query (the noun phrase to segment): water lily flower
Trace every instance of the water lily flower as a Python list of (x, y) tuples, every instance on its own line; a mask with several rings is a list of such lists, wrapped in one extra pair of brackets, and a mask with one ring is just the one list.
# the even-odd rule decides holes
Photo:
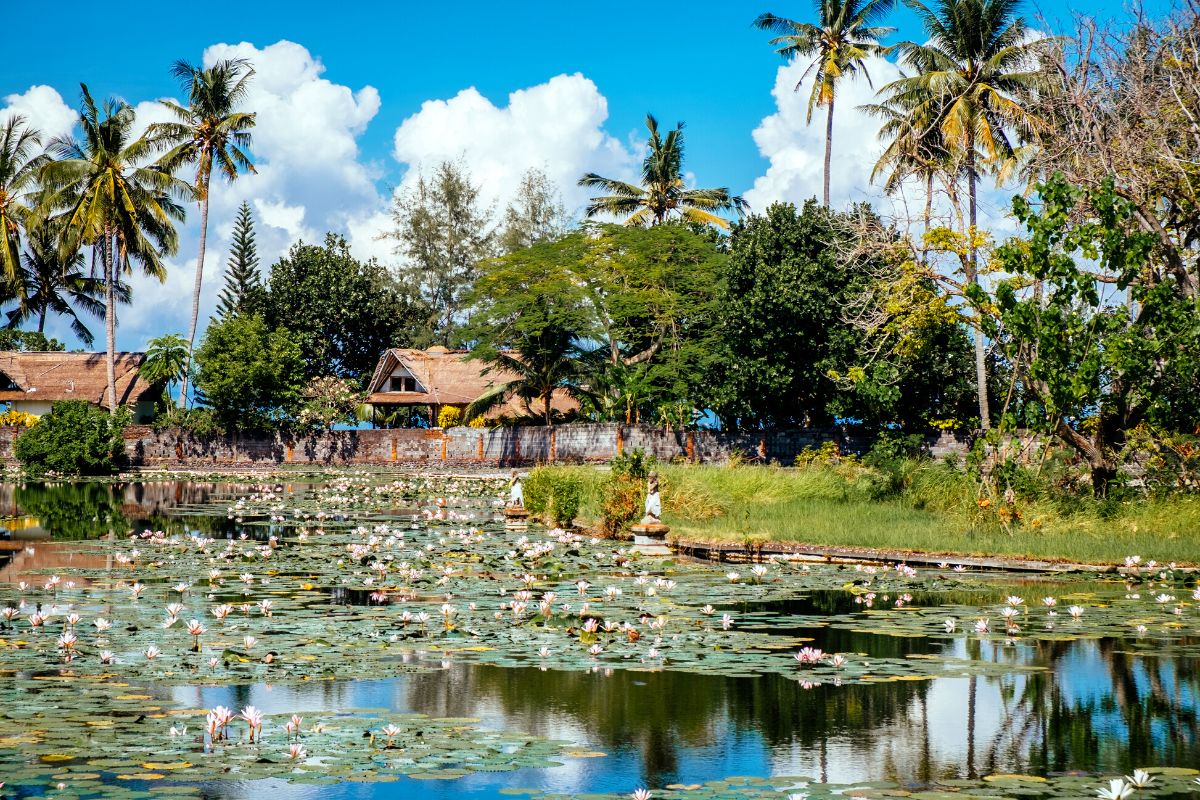
[(1084, 613), (1085, 609), (1077, 605), (1073, 605), (1068, 608), (1068, 612), (1072, 618), (1079, 619)]
[(831, 657), (830, 662), (833, 667), (839, 669), (843, 668), (848, 663), (848, 659), (842, 654), (836, 654)]
[(35, 629), (41, 627), (46, 620), (46, 616), (39, 612), (35, 611), (30, 613), (27, 619), (31, 627)]
[(273, 612), (272, 609), (273, 605), (272, 601), (268, 599), (259, 601), (258, 606), (262, 616), (271, 617)]
[(1138, 769), (1134, 769), (1132, 776), (1126, 776), (1126, 781), (1132, 786), (1140, 789), (1148, 787), (1154, 782), (1155, 778), (1144, 770)]
[(1129, 797), (1134, 793), (1136, 787), (1126, 783), (1123, 778), (1116, 778), (1111, 780), (1108, 787), (1099, 789), (1097, 795), (1104, 800), (1124, 800)]
[(650, 800), (652, 794), (649, 789), (639, 788), (632, 793), (631, 796), (632, 800)]
[(178, 728), (172, 726), (169, 730), (169, 736), (174, 737), (181, 737), (186, 736), (187, 732), (187, 725), (182, 725)]
[(1046, 597), (1042, 598), (1042, 604), (1047, 607), (1054, 607), (1057, 603), (1057, 599), (1051, 595)]
[(760, 564), (757, 564), (750, 568), (752, 573), (756, 578), (761, 578), (765, 576), (768, 571), (767, 567)]
[(233, 611), (233, 607), (228, 604), (222, 604), (212, 608), (210, 612), (213, 616), (219, 620), (223, 620)]
[(307, 754), (305, 746), (300, 742), (289, 744), (288, 753), (289, 758), (294, 761), (305, 758)]
[(187, 630), (188, 634), (194, 637), (198, 637), (204, 633), (205, 633), (206, 629), (200, 621), (196, 619), (192, 619), (187, 624)]
[(216, 669), (219, 663), (217, 657), (210, 657), (207, 663), (210, 669)]
[(114, 654), (110, 651), (105, 650), (99, 653), (99, 658), (102, 664), (107, 665), (112, 664), (114, 660)]
[(987, 633), (990, 629), (990, 624), (988, 620), (980, 618), (975, 623), (974, 628), (977, 633)]
[(1142, 636), (1146, 634), (1148, 630), (1144, 624), (1138, 624), (1135, 629), (1138, 635)]
[(74, 613), (70, 613), (66, 618), (66, 624), (72, 627), (78, 624), (81, 620), (80, 614)]
[(739, 573), (735, 572), (728, 572), (726, 578), (732, 583), (736, 583), (740, 577)]
[(60, 636), (57, 643), (58, 647), (69, 652), (73, 650), (77, 642), (77, 638), (75, 634), (69, 630), (63, 632)]
[(583, 628), (586, 633), (595, 633), (599, 627), (599, 622), (594, 618), (589, 618), (584, 623)]
[(390, 723), (382, 729), (381, 732), (386, 738), (386, 747), (389, 748), (393, 747), (393, 739), (403, 731), (392, 723)]
[(593, 656), (599, 655), (604, 649), (598, 644), (594, 644), (588, 649), (588, 653)]
[(610, 601), (614, 600), (623, 593), (618, 587), (610, 586), (605, 588), (604, 593), (606, 599)]
[(1175, 597), (1171, 595), (1164, 593), (1160, 593), (1155, 597), (1155, 601), (1160, 604), (1165, 604), (1174, 601)]
[(723, 615), (721, 621), (723, 630), (729, 630), (733, 623), (733, 617), (727, 613)]
[(539, 657), (544, 659), (550, 656), (551, 652), (549, 648), (544, 646), (539, 649)]
[(1025, 602), (1023, 598), (1013, 595), (1015, 596), (1009, 596), (1005, 599), (1008, 605), (1015, 608), (1017, 606), (1021, 605)]
[(107, 632), (111, 627), (111, 622), (104, 618), (97, 618), (93, 623), (93, 624), (99, 633)]
[(161, 653), (160, 649), (154, 645), (149, 645), (144, 652), (145, 657), (149, 660), (155, 660)]
[(714, 607), (709, 604), (707, 604), (700, 609), (701, 613), (706, 616), (712, 616), (715, 612)]
[(798, 663), (802, 665), (817, 663), (824, 659), (825, 654), (822, 650), (807, 646), (800, 649), (794, 656)]
[(965, 565), (959, 564), (953, 567), (954, 572), (962, 573), (967, 571), (967, 567)]
[(957, 626), (957, 620), (954, 618), (947, 618), (944, 622), (944, 627), (947, 633), (952, 633), (956, 630)]
[(247, 722), (249, 729), (249, 741), (254, 743), (256, 735), (261, 732), (263, 721), (263, 712), (251, 704), (242, 709), (239, 715), (241, 719)]
[(136, 582), (129, 588), (134, 600), (139, 599), (144, 592), (146, 587), (139, 582)]
[(6, 607), (0, 610), (0, 616), (3, 616), (6, 621), (10, 621), (19, 615), (20, 611), (16, 608), (10, 607)]
[(246, 635), (243, 641), (244, 647), (246, 651), (250, 651), (254, 647), (258, 640), (254, 636)]

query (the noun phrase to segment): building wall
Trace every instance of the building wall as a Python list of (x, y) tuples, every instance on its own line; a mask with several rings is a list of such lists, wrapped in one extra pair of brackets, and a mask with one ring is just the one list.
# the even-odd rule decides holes
[[(131, 466), (202, 468), (287, 465), (380, 465), (501, 467), (552, 462), (607, 462), (617, 454), (639, 448), (661, 460), (721, 463), (735, 453), (750, 461), (791, 464), (805, 447), (816, 448), (828, 441), (837, 441), (843, 453), (864, 453), (871, 445), (870, 437), (846, 436), (838, 430), (781, 430), (732, 434), (708, 431), (669, 431), (650, 425), (576, 424), (547, 429), (543, 427), (484, 429), (458, 427), (445, 430), (404, 429), (335, 431), (305, 436), (195, 436), (177, 429), (155, 431), (147, 426), (130, 426), (125, 433), (127, 456)], [(964, 456), (970, 443), (963, 437), (944, 435), (927, 439), (927, 447), (933, 457)], [(12, 462), (12, 442), (22, 429), (0, 428), (0, 460)]]

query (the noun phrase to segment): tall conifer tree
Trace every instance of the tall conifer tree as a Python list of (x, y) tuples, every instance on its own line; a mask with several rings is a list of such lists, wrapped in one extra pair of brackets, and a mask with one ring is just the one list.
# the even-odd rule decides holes
[(242, 202), (235, 223), (232, 247), (225, 274), (225, 284), (218, 299), (217, 316), (222, 319), (253, 311), (262, 298), (263, 288), (256, 248), (253, 219), (248, 203)]

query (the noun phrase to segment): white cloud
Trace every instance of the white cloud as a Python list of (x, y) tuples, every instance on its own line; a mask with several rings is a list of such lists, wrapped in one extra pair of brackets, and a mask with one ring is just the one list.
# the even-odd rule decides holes
[(410, 167), (404, 181), (410, 183), (421, 168), (428, 168), (443, 160), (463, 160), (487, 202), (505, 203), (517, 185), (521, 174), (531, 167), (544, 170), (562, 192), (568, 208), (575, 210), (587, 200), (587, 191), (575, 186), (579, 176), (590, 171), (617, 177), (628, 177), (636, 157), (616, 138), (605, 132), (603, 125), (608, 116), (607, 100), (591, 80), (579, 74), (556, 76), (544, 83), (510, 93), (507, 106), (498, 107), (472, 87), (463, 90), (449, 100), (429, 100), (399, 126), (394, 137), (394, 158)]
[[(770, 162), (766, 174), (757, 178), (745, 197), (754, 209), (761, 211), (774, 202), (787, 201), (799, 205), (809, 198), (821, 198), (824, 162), (826, 108), (814, 108), (811, 125), (806, 122), (807, 104), (813, 78), (807, 78), (796, 92), (796, 86), (808, 65), (806, 61), (794, 61), (778, 69), (773, 94), (778, 109), (763, 120), (752, 134), (759, 151)], [(874, 101), (875, 91), (862, 76), (840, 84), (834, 114), (831, 171), (831, 204), (840, 207), (851, 201), (881, 196), (881, 191), (870, 183), (870, 173), (883, 148), (877, 139), (878, 122), (857, 107)], [(879, 56), (867, 59), (867, 67), (875, 87), (880, 87), (900, 76), (897, 67)]]
[(77, 112), (66, 104), (56, 89), (45, 85), (33, 85), (26, 92), (19, 94), (10, 94), (4, 98), (4, 106), (0, 108), (0, 124), (6, 123), (11, 116), (18, 115), (25, 117), (28, 123), (39, 130), (45, 143), (58, 136), (69, 134), (77, 121)]

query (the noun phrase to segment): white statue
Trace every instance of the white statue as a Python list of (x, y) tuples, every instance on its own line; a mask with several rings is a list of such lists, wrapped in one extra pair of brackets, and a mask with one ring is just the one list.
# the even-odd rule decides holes
[(523, 487), (521, 479), (518, 473), (514, 470), (511, 477), (509, 499), (507, 505), (512, 508), (524, 508), (524, 502)]
[(645, 504), (645, 517), (642, 522), (660, 522), (662, 513), (658, 477), (656, 472), (652, 472), (648, 475), (647, 494)]

